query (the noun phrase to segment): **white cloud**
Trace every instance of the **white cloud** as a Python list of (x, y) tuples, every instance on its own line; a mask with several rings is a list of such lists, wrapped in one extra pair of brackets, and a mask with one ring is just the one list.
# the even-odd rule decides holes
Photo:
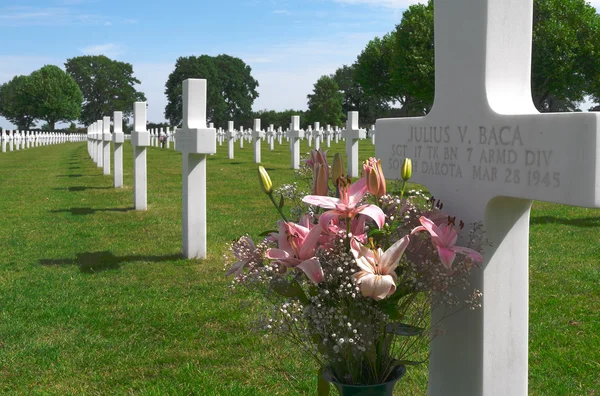
[(422, 3), (426, 3), (428, 0), (332, 0), (337, 3), (354, 5), (359, 4), (382, 7), (387, 8), (400, 9), (404, 9), (413, 4)]
[(292, 13), (290, 11), (281, 9), (279, 10), (274, 10), (273, 12), (274, 14), (285, 15), (291, 15)]
[(118, 45), (111, 43), (107, 43), (103, 44), (93, 45), (79, 49), (83, 54), (88, 55), (104, 55), (110, 58), (113, 58), (117, 56), (122, 54), (124, 51), (122, 47)]

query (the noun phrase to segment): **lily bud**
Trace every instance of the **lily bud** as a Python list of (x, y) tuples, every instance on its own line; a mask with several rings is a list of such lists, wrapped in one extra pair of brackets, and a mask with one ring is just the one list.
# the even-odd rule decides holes
[(370, 158), (363, 163), (363, 174), (365, 178), (367, 189), (372, 195), (379, 197), (386, 195), (386, 183), (381, 166), (381, 161), (374, 158)]
[(332, 180), (335, 186), (336, 184), (337, 186), (337, 180), (345, 174), (344, 168), (343, 157), (338, 153), (336, 153), (333, 160), (332, 173)]
[(328, 166), (323, 164), (319, 164), (315, 164), (313, 182), (312, 195), (327, 196), (328, 190)]
[(411, 178), (412, 174), (412, 162), (410, 158), (405, 158), (402, 165), (401, 170), (401, 177), (403, 181), (407, 181)]
[(271, 195), (273, 191), (272, 182), (266, 170), (263, 166), (259, 166), (258, 169), (259, 181), (263, 190), (267, 195)]

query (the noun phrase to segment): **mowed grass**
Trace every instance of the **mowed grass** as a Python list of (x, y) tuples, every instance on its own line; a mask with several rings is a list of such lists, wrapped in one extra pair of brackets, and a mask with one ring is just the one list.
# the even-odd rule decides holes
[[(285, 344), (265, 338), (253, 322), (262, 309), (260, 302), (243, 291), (232, 293), (223, 269), (224, 244), (246, 233), (256, 238), (260, 232), (272, 228), (278, 216), (257, 185), (257, 176), (250, 143), (241, 150), (236, 142), (235, 160), (227, 160), (227, 145), (218, 147), (218, 153), (208, 159), (208, 260), (185, 260), (181, 258), (181, 156), (177, 151), (148, 148), (148, 212), (133, 211), (132, 149), (128, 142), (124, 145), (125, 189), (112, 189), (112, 180), (88, 158), (86, 143), (42, 147), (0, 154), (0, 392), (10, 394), (112, 394), (283, 395), (316, 394), (316, 368), (310, 360)], [(600, 211), (537, 202), (532, 210), (530, 276), (530, 395), (600, 395)], [(272, 152), (263, 144), (262, 159), (276, 186), (293, 180), (288, 148), (285, 143)], [(411, 368), (396, 392), (400, 395), (426, 395), (426, 367)], [(374, 147), (367, 142), (360, 142), (362, 159), (374, 154)], [(345, 152), (342, 142), (333, 147), (329, 153)], [(309, 150), (303, 141), (302, 152)]]

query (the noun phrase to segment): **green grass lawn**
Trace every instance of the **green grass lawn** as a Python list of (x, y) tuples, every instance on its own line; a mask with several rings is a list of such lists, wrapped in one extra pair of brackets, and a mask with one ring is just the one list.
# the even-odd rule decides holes
[[(278, 216), (259, 188), (250, 143), (240, 150), (237, 143), (235, 160), (227, 160), (227, 145), (218, 147), (218, 153), (208, 159), (208, 260), (185, 260), (181, 258), (181, 157), (177, 151), (148, 148), (148, 212), (132, 211), (132, 149), (128, 142), (124, 147), (124, 189), (112, 189), (112, 177), (104, 176), (87, 156), (86, 142), (0, 153), (0, 392), (16, 394), (90, 394), (307, 395), (316, 393), (316, 366), (287, 345), (264, 339), (253, 324), (261, 304), (241, 291), (232, 294), (224, 274), (222, 258), (226, 243), (246, 232), (255, 237), (264, 230), (272, 228)], [(537, 202), (532, 210), (531, 231), (530, 284), (530, 395), (600, 395), (600, 211)], [(284, 144), (272, 152), (263, 144), (262, 158), (275, 186), (292, 181), (288, 146)], [(397, 390), (399, 395), (426, 395), (426, 367), (411, 368)], [(361, 158), (374, 154), (374, 146), (361, 141)], [(346, 151), (340, 142), (330, 153)]]

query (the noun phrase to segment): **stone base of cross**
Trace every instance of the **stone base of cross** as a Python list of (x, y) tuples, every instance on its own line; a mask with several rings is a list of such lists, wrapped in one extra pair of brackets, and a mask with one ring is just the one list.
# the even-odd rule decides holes
[(150, 135), (146, 128), (147, 113), (146, 102), (134, 102), (134, 128), (131, 137), (131, 141), (134, 153), (134, 206), (136, 210), (147, 210), (147, 147), (150, 146)]
[[(532, 199), (588, 207), (600, 207), (600, 113), (539, 114), (532, 103), (530, 90), (533, 0), (457, 0), (435, 2), (435, 58), (436, 88), (433, 108), (426, 117), (378, 120), (376, 150), (387, 178), (398, 178), (402, 161), (407, 157), (413, 159), (413, 181), (423, 184), (444, 203), (444, 210), (466, 223), (482, 222), (492, 245), (486, 252), (484, 264), (471, 280), (471, 287), (483, 292), (482, 309), (460, 311), (442, 322), (444, 333), (432, 342), (429, 369), (429, 395), (470, 396), (525, 396), (528, 390), (528, 293), (529, 217)], [(444, 313), (435, 311), (434, 321)], [(466, 297), (458, 291), (459, 298)]]
[(206, 208), (206, 169), (207, 155), (216, 153), (216, 128), (207, 128), (206, 119), (206, 109), (207, 81), (203, 79), (188, 79), (183, 82), (183, 125), (177, 135), (177, 148), (182, 154), (182, 242), (183, 246), (182, 251), (184, 258), (206, 258), (207, 254), (206, 239), (207, 241), (206, 228), (207, 213)]
[(359, 140), (366, 138), (366, 131), (359, 128), (359, 115), (357, 111), (348, 112), (346, 128), (343, 132), (343, 135), (346, 140), (347, 172), (348, 176), (354, 178), (359, 177)]
[(290, 142), (291, 166), (292, 169), (299, 169), (300, 163), (300, 140), (304, 138), (304, 131), (300, 127), (300, 116), (292, 116), (292, 120), (290, 129), (287, 134)]

